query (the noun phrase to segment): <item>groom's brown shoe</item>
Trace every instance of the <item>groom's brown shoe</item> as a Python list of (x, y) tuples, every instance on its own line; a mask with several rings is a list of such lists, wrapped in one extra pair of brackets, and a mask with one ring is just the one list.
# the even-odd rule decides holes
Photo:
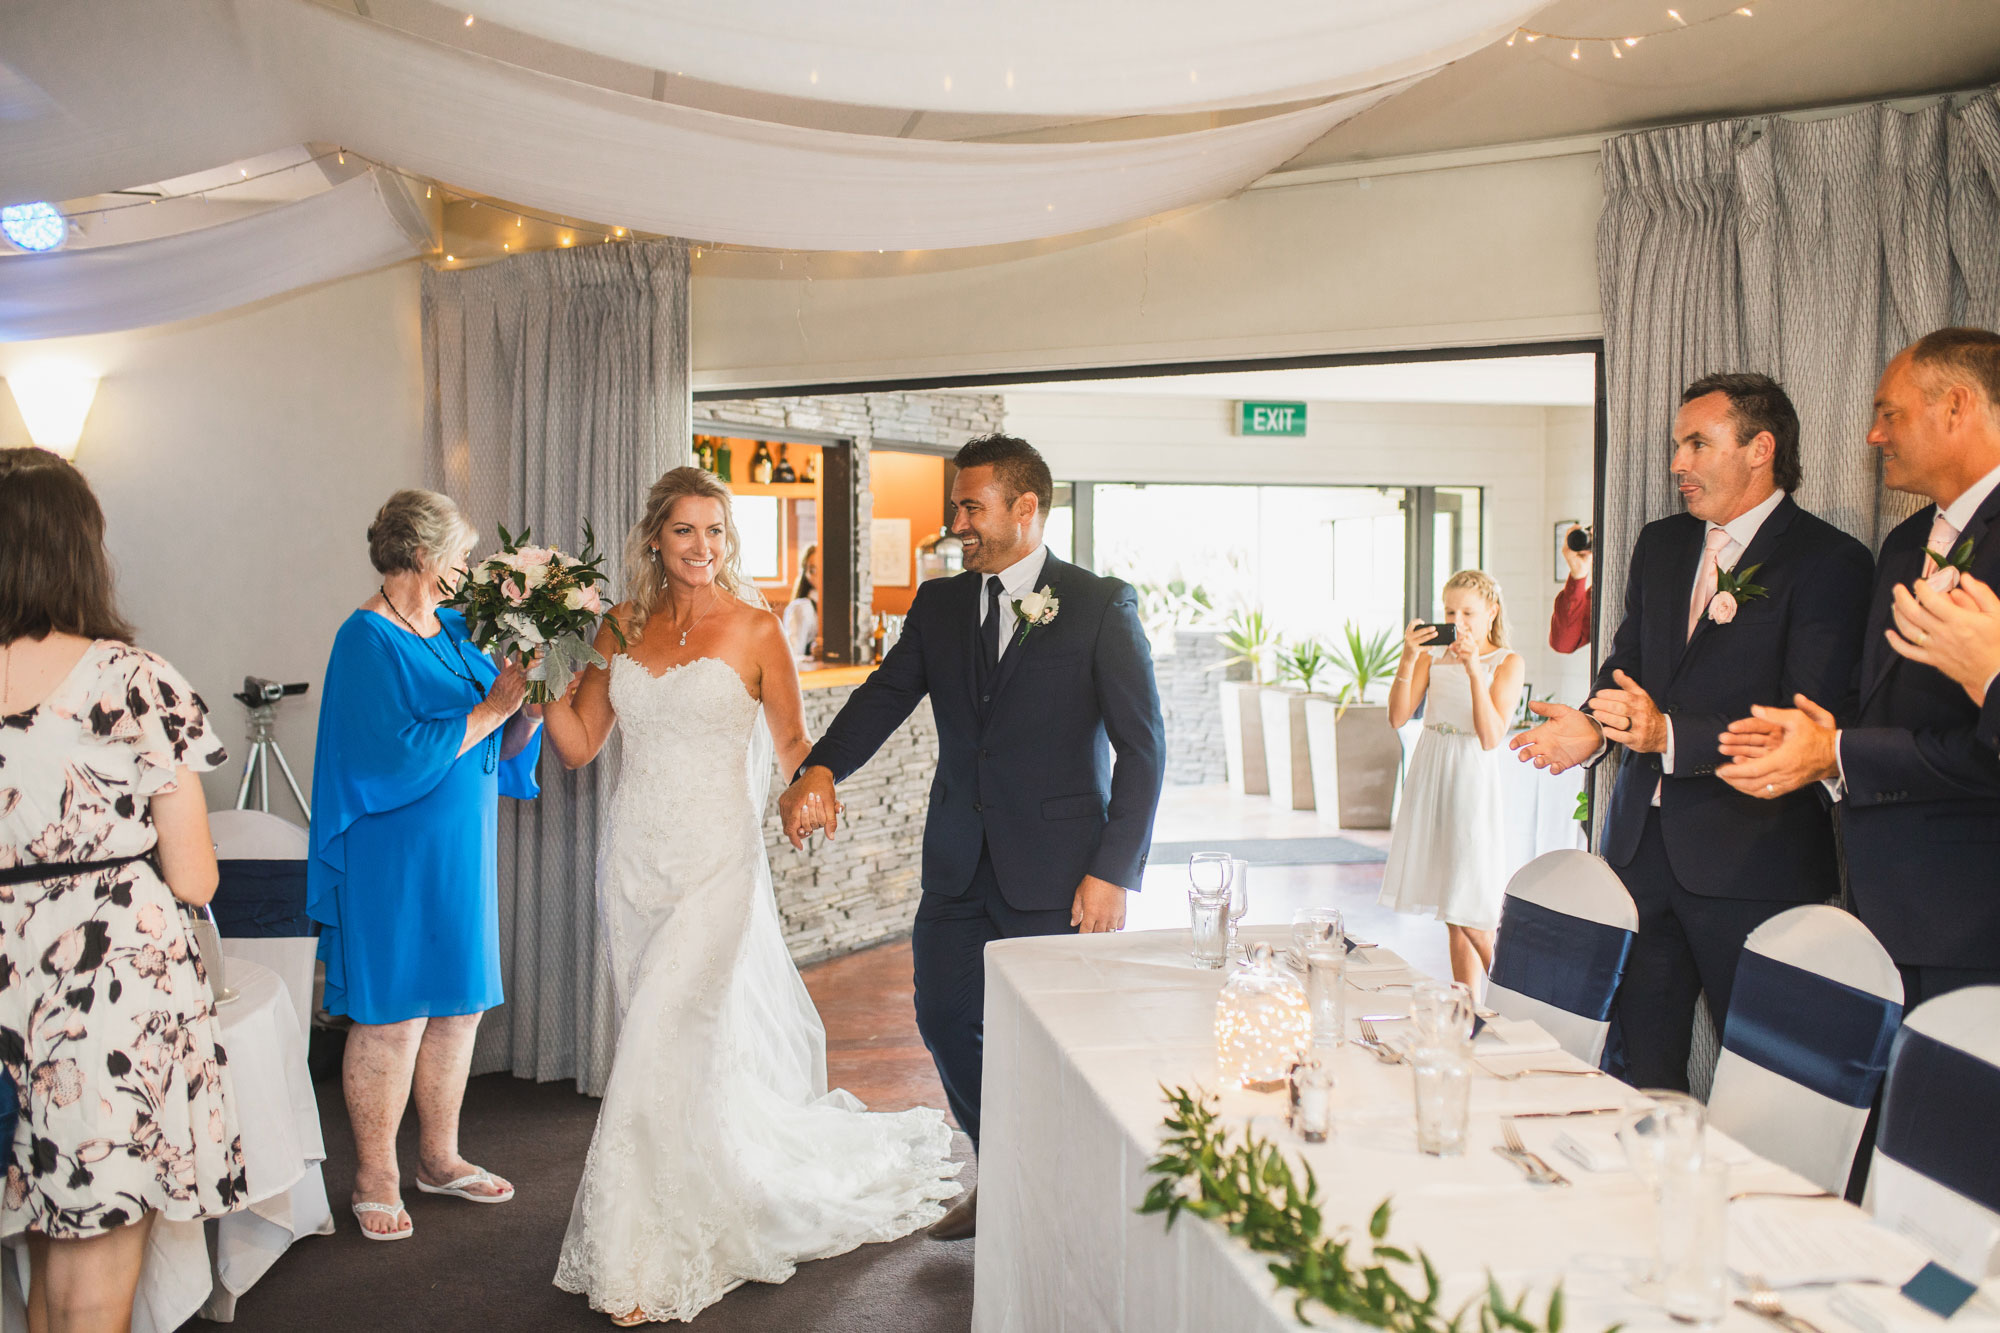
[(941, 1241), (955, 1241), (974, 1238), (976, 1227), (976, 1185), (941, 1219), (928, 1229), (929, 1238)]

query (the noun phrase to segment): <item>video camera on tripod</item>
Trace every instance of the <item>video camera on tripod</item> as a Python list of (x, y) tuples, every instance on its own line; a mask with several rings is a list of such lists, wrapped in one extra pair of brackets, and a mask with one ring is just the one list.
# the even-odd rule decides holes
[(302, 695), (310, 689), (307, 682), (282, 683), (246, 674), (243, 690), (233, 696), (250, 711), (249, 747), (235, 805), (237, 809), (249, 808), (249, 793), (253, 775), (258, 779), (258, 809), (269, 812), (269, 767), (273, 757), (302, 814), (310, 820), (310, 808), (273, 733), (276, 706), (284, 697)]

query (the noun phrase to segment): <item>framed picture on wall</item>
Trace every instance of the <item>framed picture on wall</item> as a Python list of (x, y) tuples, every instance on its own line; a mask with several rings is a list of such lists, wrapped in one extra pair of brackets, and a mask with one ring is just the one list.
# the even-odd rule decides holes
[(871, 560), (872, 582), (876, 587), (901, 588), (912, 586), (912, 553), (910, 520), (905, 517), (873, 519), (871, 523)]
[(782, 502), (777, 496), (737, 495), (733, 500), (734, 517), (741, 545), (740, 558), (743, 574), (753, 580), (765, 582), (781, 581), (784, 576), (783, 552), (784, 548)]

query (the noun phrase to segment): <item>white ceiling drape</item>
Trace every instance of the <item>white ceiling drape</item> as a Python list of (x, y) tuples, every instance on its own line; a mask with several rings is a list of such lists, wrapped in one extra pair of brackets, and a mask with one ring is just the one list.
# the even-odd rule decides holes
[(467, 13), (570, 47), (731, 87), (844, 103), (954, 112), (1054, 115), (1121, 115), (1269, 105), (1339, 95), (1436, 69), (1505, 36), (1546, 2), (1541, 0), (1106, 0), (850, 0), (726, 0), (458, 0)]
[(371, 171), (309, 198), (227, 223), (157, 239), (49, 254), (0, 256), (0, 342), (54, 338), (129, 329), (212, 314), (312, 284), (366, 272), (419, 254), (431, 244), (418, 213), (396, 184)]
[[(1187, 133), (1107, 142), (1033, 144), (938, 142), (875, 137), (761, 122), (656, 102), (473, 55), (303, 0), (9, 0), (0, 99), (0, 202), (73, 198), (207, 168), (307, 141), (340, 143), (398, 168), (550, 213), (699, 239), (792, 249), (932, 249), (1010, 243), (1113, 225), (1226, 196), (1275, 168), (1332, 127), (1401, 89), (1395, 84), (1248, 122)], [(156, 76), (177, 60), (172, 80)]]

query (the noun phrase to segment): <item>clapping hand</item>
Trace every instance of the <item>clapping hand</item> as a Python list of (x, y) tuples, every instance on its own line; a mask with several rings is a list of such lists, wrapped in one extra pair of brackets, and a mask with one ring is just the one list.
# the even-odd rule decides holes
[(1895, 587), (1893, 611), (1897, 629), (1884, 631), (1890, 647), (1901, 656), (1936, 668), (1962, 686), (1975, 704), (1984, 703), (1989, 683), (2000, 670), (2000, 600), (1989, 585), (1965, 573), (1951, 592), (1940, 592), (1921, 579), (1911, 586)]
[(1801, 694), (1795, 696), (1796, 709), (1753, 706), (1751, 718), (1735, 720), (1719, 739), (1719, 750), (1732, 761), (1716, 769), (1715, 775), (1739, 791), (1764, 799), (1774, 799), (1797, 790), (1813, 781), (1834, 778), (1839, 774), (1836, 752), (1837, 725), (1832, 714)]
[(1604, 736), (1599, 726), (1582, 710), (1558, 703), (1532, 702), (1529, 706), (1532, 712), (1546, 719), (1543, 723), (1512, 738), (1509, 747), (1519, 753), (1522, 762), (1532, 761), (1536, 767), (1557, 775), (1592, 758), (1603, 745)]
[(1620, 688), (1601, 689), (1594, 694), (1587, 705), (1590, 713), (1603, 728), (1605, 738), (1642, 753), (1662, 753), (1666, 747), (1667, 728), (1665, 718), (1647, 691), (1622, 670), (1614, 670), (1614, 678)]
[(814, 766), (806, 770), (780, 797), (779, 810), (782, 828), (796, 849), (803, 850), (811, 833), (823, 831), (831, 841), (837, 833), (839, 817), (845, 808), (837, 800), (832, 773), (824, 767)]

